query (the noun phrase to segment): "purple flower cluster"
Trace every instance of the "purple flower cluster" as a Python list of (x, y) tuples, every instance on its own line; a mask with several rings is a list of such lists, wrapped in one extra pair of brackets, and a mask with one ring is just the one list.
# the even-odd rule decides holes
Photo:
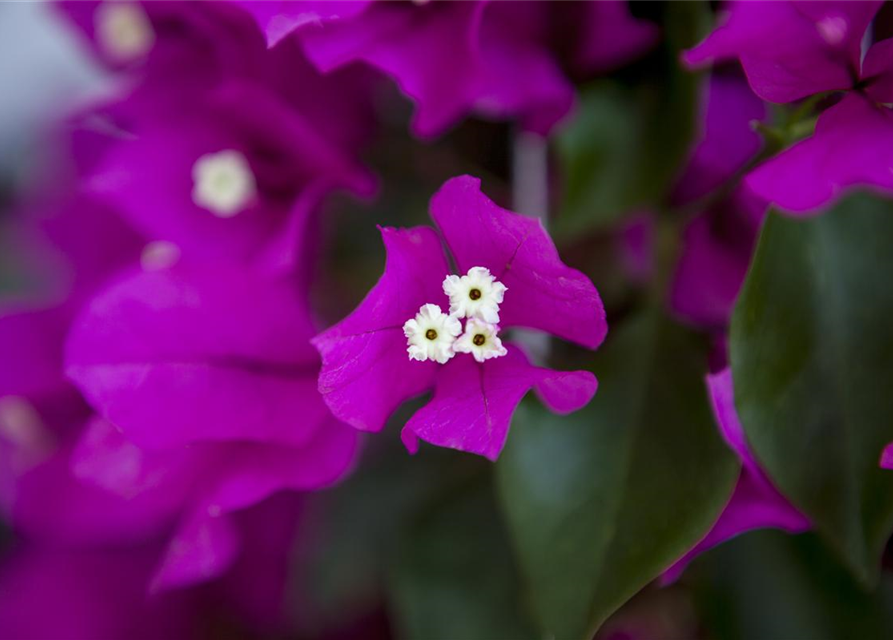
[(746, 177), (746, 183), (758, 196), (792, 212), (807, 213), (831, 202), (848, 186), (865, 185), (888, 191), (893, 188), (889, 142), (893, 133), (893, 115), (887, 105), (893, 101), (893, 40), (882, 40), (861, 51), (869, 25), (883, 3), (879, 1), (827, 2), (794, 1), (774, 3), (742, 1), (728, 3), (726, 20), (706, 40), (686, 54), (685, 61), (692, 66), (711, 60), (739, 59), (754, 93), (769, 102), (784, 103), (827, 94), (838, 101), (824, 110), (816, 121), (814, 134), (755, 169)]
[[(726, 539), (755, 528), (772, 527), (795, 533), (810, 528), (810, 522), (773, 487), (750, 451), (735, 410), (732, 377), (728, 367), (725, 342), (726, 327), (748, 267), (761, 223), (770, 204), (793, 215), (817, 215), (851, 187), (866, 187), (888, 193), (893, 189), (893, 159), (888, 151), (893, 113), (890, 109), (893, 72), (892, 39), (876, 40), (869, 28), (883, 3), (871, 1), (835, 2), (792, 0), (788, 2), (733, 0), (722, 5), (718, 26), (705, 40), (683, 55), (683, 63), (694, 68), (714, 62), (703, 110), (703, 134), (676, 186), (673, 198), (681, 206), (703, 203), (703, 209), (686, 228), (670, 300), (674, 312), (690, 323), (713, 330), (718, 339), (715, 370), (706, 378), (714, 412), (721, 434), (743, 463), (740, 478), (729, 503), (704, 539), (664, 575), (665, 580), (675, 579), (694, 555)], [(761, 143), (757, 125), (768, 120), (765, 101), (782, 104), (795, 103), (810, 129), (806, 138), (777, 151)], [(893, 468), (892, 444), (881, 455), (881, 467)], [(738, 61), (744, 77), (729, 61)]]
[(329, 72), (360, 61), (392, 78), (417, 107), (411, 125), (413, 133), (424, 138), (438, 135), (470, 112), (489, 119), (516, 119), (523, 128), (546, 136), (568, 112), (574, 101), (574, 88), (559, 66), (554, 44), (556, 38), (569, 39), (571, 67), (586, 72), (605, 72), (638, 56), (656, 43), (657, 31), (653, 24), (633, 18), (624, 2), (550, 3), (459, 2), (376, 3), (363, 0), (352, 2), (301, 1), (264, 4), (248, 1), (238, 3), (254, 14), (271, 44), (295, 32), (308, 56), (320, 69)]
[[(73, 114), (52, 140), (66, 169), (40, 178), (56, 182), (57, 190), (25, 199), (16, 222), (33, 255), (49, 256), (40, 263), (57, 265), (41, 294), (6, 302), (0, 314), (0, 409), (3, 509), (16, 532), (63, 550), (49, 556), (40, 546), (19, 562), (56, 583), (72, 570), (97, 571), (97, 586), (113, 590), (122, 620), (91, 620), (87, 612), (71, 613), (83, 637), (127, 635), (147, 589), (163, 611), (162, 592), (225, 578), (209, 586), (254, 624), (279, 624), (285, 587), (286, 563), (300, 499), (280, 492), (317, 490), (335, 483), (349, 471), (359, 449), (356, 433), (331, 415), (316, 388), (319, 358), (309, 341), (318, 329), (308, 299), (309, 231), (320, 201), (335, 188), (370, 196), (376, 182), (354, 156), (370, 132), (369, 74), (353, 71), (324, 76), (302, 57), (296, 43), (269, 50), (251, 18), (229, 5), (76, 3), (60, 7), (83, 28), (98, 56), (121, 74), (114, 94), (89, 110)], [(100, 550), (123, 545), (134, 548), (124, 567)], [(15, 629), (16, 602), (6, 601), (0, 616)], [(169, 636), (167, 629), (139, 630), (147, 637)], [(247, 592), (238, 586), (246, 578), (254, 586)]]
[[(353, 314), (313, 340), (323, 359), (319, 388), (334, 415), (360, 430), (381, 431), (387, 418), (403, 401), (434, 388), (433, 400), (414, 415), (403, 428), (403, 440), (409, 450), (416, 452), (419, 439), (496, 459), (506, 442), (512, 411), (530, 387), (556, 412), (571, 412), (586, 404), (595, 392), (597, 383), (591, 372), (557, 372), (531, 365), (522, 350), (515, 345), (501, 346), (486, 354), (450, 353), (448, 359), (416, 359), (407, 353), (405, 323), (432, 303), (443, 299), (452, 275), (435, 230), (421, 226), (413, 229), (381, 229), (388, 256), (384, 275)], [(517, 326), (538, 329), (593, 349), (603, 341), (607, 330), (604, 310), (596, 289), (585, 275), (563, 264), (540, 222), (500, 208), (480, 192), (480, 181), (466, 176), (449, 180), (431, 200), (431, 213), (462, 275), (481, 268), (505, 290), (499, 290), (501, 306), (495, 319), (503, 327)], [(482, 351), (500, 328), (484, 319), (470, 318), (465, 325), (472, 341), (480, 337)], [(451, 314), (455, 309), (453, 298), (477, 294), (472, 303), (494, 293), (471, 287), (450, 297)], [(428, 329), (437, 341), (437, 330)]]
[[(193, 635), (205, 602), (223, 600), (250, 625), (278, 626), (285, 589), (286, 560), (303, 493), (330, 486), (348, 474), (357, 456), (360, 430), (377, 431), (401, 402), (433, 388), (435, 396), (404, 427), (403, 440), (412, 452), (420, 439), (496, 458), (505, 443), (513, 409), (531, 387), (554, 411), (570, 412), (588, 403), (597, 386), (591, 372), (558, 372), (531, 364), (521, 348), (496, 336), (511, 326), (532, 327), (594, 349), (606, 336), (606, 314), (589, 278), (563, 264), (541, 223), (497, 207), (470, 177), (450, 179), (432, 201), (432, 214), (463, 276), (489, 269), (487, 284), (503, 287), (493, 309), (476, 312), (458, 288), (447, 298), (444, 279), (452, 272), (433, 228), (381, 229), (389, 257), (383, 278), (353, 315), (323, 333), (309, 297), (320, 206), (334, 190), (370, 199), (378, 183), (358, 155), (375, 131), (375, 96), (386, 76), (417, 105), (410, 129), (421, 138), (438, 135), (469, 114), (517, 121), (524, 128), (545, 135), (571, 110), (575, 90), (559, 63), (557, 39), (574, 28), (560, 63), (589, 74), (619, 66), (648, 50), (657, 39), (655, 25), (632, 18), (624, 2), (558, 7), (540, 3), (373, 3), (367, 2), (171, 3), (61, 2), (54, 8), (81, 34), (84, 49), (115, 78), (111, 93), (71, 116), (49, 136), (54, 158), (37, 180), (55, 185), (22, 199), (10, 231), (35, 263), (18, 266), (43, 284), (33, 296), (4, 300), (0, 313), (0, 501), (7, 522), (27, 543), (1, 577), (0, 626), (17, 637), (176, 637)], [(428, 303), (445, 306), (455, 297), (447, 317), (468, 335), (451, 335), (443, 359), (411, 358), (403, 328)], [(69, 600), (73, 575), (93, 575), (90, 587)], [(33, 609), (46, 599), (60, 602), (54, 616), (34, 618)]]
[[(413, 106), (408, 129), (419, 146), (472, 118), (512, 124), (511, 134), (545, 144), (575, 110), (577, 84), (641, 58), (658, 44), (658, 28), (623, 2), (409, 2), (333, 1), (249, 2), (61, 2), (52, 7), (113, 82), (101, 98), (68, 114), (46, 137), (50, 158), (18, 201), (3, 236), (19, 247), (15, 267), (33, 286), (27, 295), (0, 299), (0, 510), (20, 542), (0, 571), (0, 626), (12, 637), (194, 637), (222, 607), (245, 628), (281, 632), (290, 554), (310, 496), (347, 478), (358, 462), (365, 432), (381, 432), (412, 399), (423, 403), (398, 426), (403, 446), (413, 455), (425, 443), (497, 461), (506, 445), (516, 409), (530, 390), (555, 414), (574, 413), (593, 401), (599, 382), (591, 371), (552, 369), (529, 345), (531, 331), (568, 352), (572, 370), (607, 339), (608, 317), (597, 287), (540, 219), (503, 208), (496, 186), (458, 170), (439, 175), (429, 195), (432, 226), (378, 227), (386, 255), (380, 278), (345, 317), (328, 322), (312, 294), (324, 245), (323, 210), (340, 196), (368, 204), (389, 187), (363, 160), (383, 121), (381, 104), (394, 86)], [(706, 534), (664, 570), (663, 581), (674, 581), (697, 554), (744, 531), (767, 527), (802, 533), (813, 525), (775, 486), (751, 450), (737, 413), (727, 351), (728, 325), (769, 207), (799, 215), (817, 215), (851, 186), (893, 192), (893, 39), (876, 38), (872, 26), (882, 2), (734, 1), (722, 3), (718, 28), (674, 62), (692, 69), (713, 65), (699, 88), (698, 133), (656, 216), (651, 202), (606, 235), (621, 244), (630, 282), (655, 281), (673, 316), (711, 336), (715, 348), (705, 387), (719, 432), (741, 465), (734, 491)], [(676, 214), (672, 256), (658, 259), (662, 221)], [(45, 599), (55, 602), (54, 616), (35, 616)], [(881, 466), (893, 469), (893, 443), (881, 455)], [(769, 102), (791, 118), (780, 125)]]

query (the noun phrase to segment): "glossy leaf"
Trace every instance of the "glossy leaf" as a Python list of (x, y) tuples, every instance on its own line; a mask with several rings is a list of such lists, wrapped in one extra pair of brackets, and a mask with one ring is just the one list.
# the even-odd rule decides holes
[(766, 530), (742, 536), (707, 553), (694, 563), (685, 579), (692, 585), (701, 618), (711, 637), (717, 640), (790, 640), (796, 638), (815, 640), (837, 640), (843, 638), (893, 638), (893, 577), (886, 576), (876, 594), (864, 592), (815, 535), (790, 536), (780, 532)]
[(893, 270), (893, 203), (859, 193), (843, 200), (831, 211), (807, 221), (796, 221), (772, 214), (767, 221), (732, 321), (731, 354), (738, 412), (754, 452), (781, 491), (814, 522), (815, 526), (839, 551), (860, 580), (872, 584), (877, 578), (880, 554), (893, 528), (893, 473), (877, 468), (883, 446), (893, 439), (893, 333), (889, 330), (893, 309), (893, 288), (888, 281)]
[(562, 640), (587, 640), (609, 615), (705, 535), (731, 494), (739, 466), (720, 438), (710, 412), (703, 377), (707, 367), (701, 343), (688, 332), (654, 313), (631, 321), (610, 335), (605, 349), (597, 355), (594, 371), (602, 383), (597, 397), (586, 409), (566, 417), (553, 416), (533, 404), (517, 412), (509, 442), (497, 465), (502, 503), (539, 620), (546, 634)]
[[(371, 615), (381, 604), (383, 588), (388, 572), (401, 548), (403, 533), (437, 495), (451, 492), (487, 470), (489, 463), (478, 457), (436, 447), (426, 447), (415, 456), (408, 455), (396, 432), (389, 427), (390, 438), (384, 436), (369, 442), (356, 472), (342, 484), (330, 491), (308, 497), (304, 521), (315, 524), (303, 528), (299, 555), (293, 568), (297, 575), (295, 600), (300, 606), (300, 627), (307, 637), (317, 637), (325, 629), (345, 623), (346, 611), (356, 615)], [(392, 420), (392, 427), (404, 422), (419, 403), (399, 410)]]
[(508, 542), (489, 483), (477, 484), (434, 504), (432, 509), (421, 518), (403, 542), (391, 582), (392, 604), (400, 637), (410, 640), (487, 640), (502, 639), (521, 640), (538, 638), (534, 626), (527, 616), (519, 588), (520, 582)]

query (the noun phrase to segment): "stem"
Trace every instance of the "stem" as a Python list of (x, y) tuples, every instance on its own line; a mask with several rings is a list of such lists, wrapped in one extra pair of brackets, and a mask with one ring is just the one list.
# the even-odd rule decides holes
[[(512, 137), (512, 197), (514, 210), (539, 219), (544, 227), (547, 227), (548, 201), (548, 143), (542, 136), (516, 129)], [(516, 341), (522, 344), (535, 364), (544, 364), (548, 358), (550, 350), (550, 340), (548, 334), (516, 328), (513, 332)]]
[(512, 189), (513, 207), (517, 211), (540, 219), (546, 227), (548, 208), (548, 145), (545, 139), (537, 134), (516, 130), (512, 140)]

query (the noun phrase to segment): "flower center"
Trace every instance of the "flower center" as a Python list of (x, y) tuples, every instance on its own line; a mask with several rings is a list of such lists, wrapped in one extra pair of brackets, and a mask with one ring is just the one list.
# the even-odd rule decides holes
[(208, 210), (215, 215), (222, 218), (232, 217), (245, 209), (256, 196), (256, 186), (255, 177), (247, 160), (243, 154), (235, 150), (225, 150), (201, 156), (195, 163), (192, 170), (194, 185), (192, 197), (195, 204)]
[(469, 318), (466, 322), (465, 333), (457, 339), (452, 349), (458, 353), (471, 353), (476, 361), (482, 363), (489, 359), (501, 357), (507, 354), (507, 351), (498, 335), (499, 329), (498, 325), (491, 324), (476, 318)]
[(815, 24), (820, 35), (829, 45), (836, 46), (841, 44), (847, 36), (848, 24), (844, 17), (837, 15), (828, 15)]
[(147, 54), (154, 44), (155, 36), (151, 23), (142, 8), (135, 4), (114, 2), (115, 3), (104, 3), (99, 6), (95, 15), (95, 28), (97, 41), (106, 54), (118, 61), (124, 63), (133, 61)]
[(178, 246), (168, 241), (154, 241), (147, 244), (142, 251), (140, 258), (140, 264), (144, 271), (158, 271), (166, 269), (174, 265), (179, 261), (181, 252)]
[(444, 279), (442, 287), (444, 292), (450, 299), (450, 306), (449, 313), (459, 318), (477, 318), (491, 324), (499, 324), (499, 308), (503, 301), (507, 288), (493, 276), (487, 268), (478, 266), (470, 268), (464, 276), (449, 275)]
[(458, 319), (444, 313), (438, 305), (428, 303), (422, 306), (416, 316), (406, 322), (403, 326), (403, 331), (407, 341), (407, 352), (411, 360), (424, 361), (435, 361), (441, 364), (445, 363), (454, 356), (453, 345), (456, 339), (462, 331), (462, 325)]

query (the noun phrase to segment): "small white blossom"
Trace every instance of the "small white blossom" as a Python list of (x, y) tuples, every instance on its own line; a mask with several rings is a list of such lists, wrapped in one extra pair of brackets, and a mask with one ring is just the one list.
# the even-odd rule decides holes
[(840, 45), (846, 37), (848, 29), (848, 22), (843, 16), (831, 14), (824, 17), (816, 23), (816, 28), (821, 36), (829, 45), (836, 46)]
[(56, 449), (57, 443), (51, 431), (49, 431), (35, 407), (29, 400), (20, 396), (2, 396), (0, 400), (0, 443), (5, 442), (14, 445), (14, 454), (8, 462), (17, 472), (22, 472), (42, 462)]
[(465, 276), (448, 275), (443, 282), (443, 291), (450, 299), (450, 314), (460, 317), (476, 318), (491, 324), (499, 323), (499, 306), (503, 301), (507, 288), (493, 276), (487, 268), (481, 267), (472, 267)]
[(129, 2), (105, 2), (98, 6), (94, 17), (96, 38), (103, 51), (117, 62), (126, 63), (136, 60), (146, 55), (154, 45), (155, 35), (148, 17), (138, 4)]
[(485, 322), (475, 318), (471, 318), (466, 322), (465, 333), (457, 339), (453, 347), (454, 351), (458, 353), (471, 353), (478, 362), (483, 362), (488, 359), (500, 357), (506, 355), (507, 351), (498, 336), (499, 327), (493, 324)]
[(146, 244), (141, 253), (140, 260), (140, 264), (143, 270), (149, 272), (164, 270), (176, 264), (179, 260), (181, 256), (181, 251), (177, 245), (167, 241), (154, 241)]
[(407, 321), (402, 328), (407, 339), (408, 351), (410, 359), (422, 361), (432, 360), (442, 364), (446, 362), (455, 355), (452, 347), (457, 337), (462, 331), (461, 323), (456, 317), (444, 314), (440, 307), (434, 304), (424, 304), (414, 318)]
[(192, 175), (194, 183), (192, 198), (196, 205), (207, 209), (217, 216), (223, 218), (233, 217), (245, 208), (256, 197), (256, 182), (249, 163), (243, 154), (235, 150), (226, 150), (205, 155), (198, 159), (193, 166)]

